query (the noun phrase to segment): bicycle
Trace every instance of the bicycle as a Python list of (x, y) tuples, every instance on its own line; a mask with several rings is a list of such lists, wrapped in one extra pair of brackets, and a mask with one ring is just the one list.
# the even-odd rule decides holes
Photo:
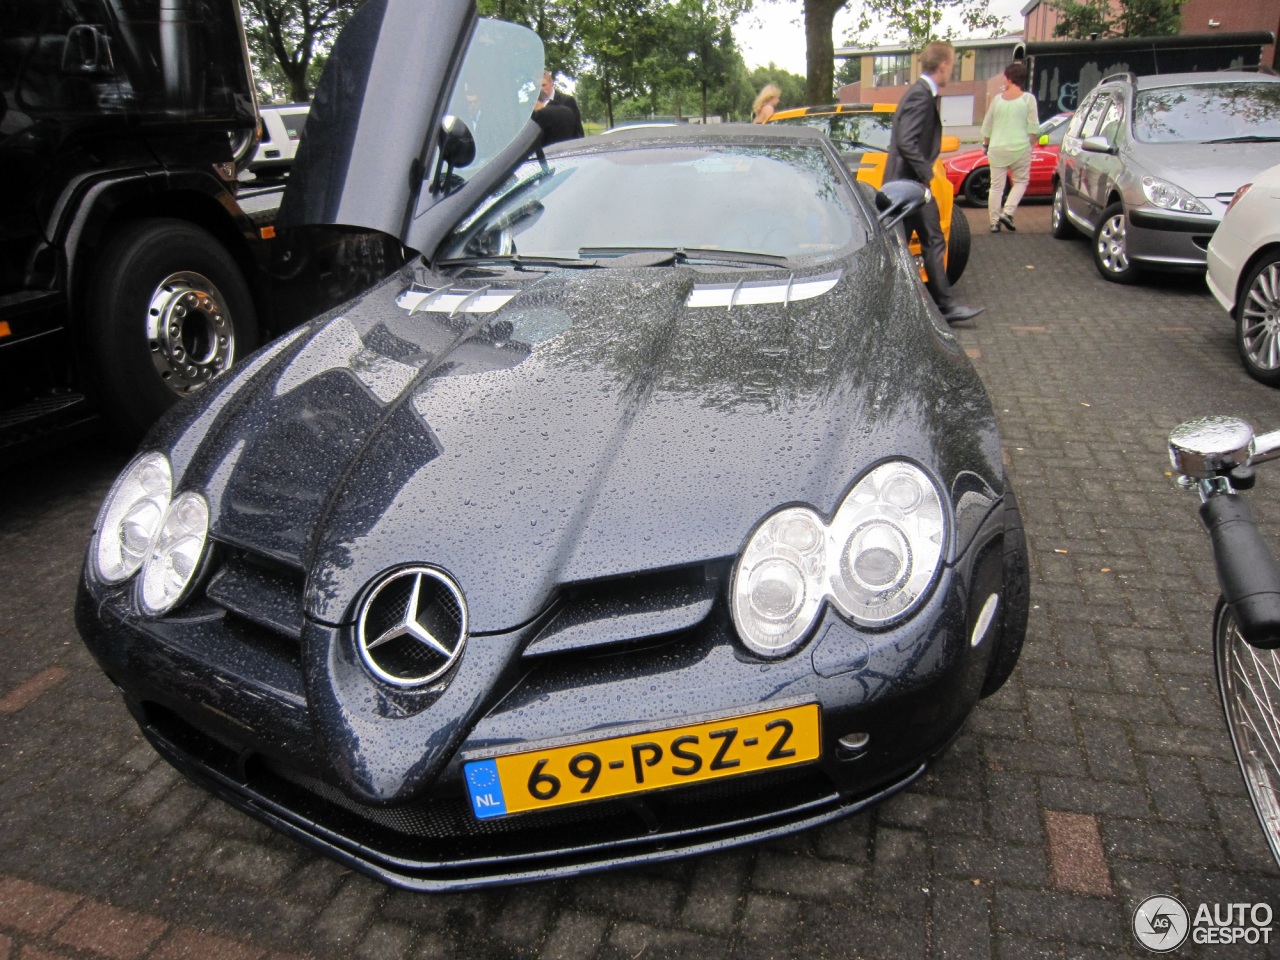
[(1257, 435), (1246, 422), (1230, 417), (1209, 417), (1182, 423), (1169, 437), (1170, 458), (1182, 488), (1199, 491), (1202, 501), (1199, 514), (1210, 535), (1221, 593), (1215, 610), (1213, 636), (1215, 671), (1227, 725), (1248, 793), (1276, 861), (1280, 865), (1280, 648), (1280, 567), (1257, 526), (1249, 506), (1236, 492), (1254, 486), (1253, 466), (1280, 457), (1280, 431)]

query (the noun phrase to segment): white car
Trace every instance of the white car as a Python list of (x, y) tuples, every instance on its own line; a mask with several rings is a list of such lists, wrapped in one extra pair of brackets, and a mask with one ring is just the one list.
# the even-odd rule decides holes
[(1215, 297), (1236, 321), (1236, 339), (1241, 358), (1250, 376), (1270, 386), (1280, 387), (1280, 164), (1265, 171), (1237, 190), (1208, 247), (1208, 286)]
[(280, 174), (285, 172), (292, 166), (309, 111), (309, 103), (288, 104), (259, 106), (259, 143), (254, 156), (248, 168), (258, 176)]

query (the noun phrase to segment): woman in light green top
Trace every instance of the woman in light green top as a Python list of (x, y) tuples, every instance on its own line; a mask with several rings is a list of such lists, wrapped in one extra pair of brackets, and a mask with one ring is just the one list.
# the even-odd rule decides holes
[[(981, 129), (991, 173), (988, 207), (992, 233), (999, 233), (1002, 225), (1012, 231), (1016, 230), (1013, 216), (1028, 184), (1033, 145), (1038, 141), (1039, 132), (1038, 113), (1035, 98), (1024, 90), (1028, 75), (1027, 67), (1022, 62), (1014, 62), (1005, 69), (1006, 86), (1002, 94), (991, 102)], [(1008, 199), (1000, 208), (1007, 177), (1012, 177), (1013, 184)]]

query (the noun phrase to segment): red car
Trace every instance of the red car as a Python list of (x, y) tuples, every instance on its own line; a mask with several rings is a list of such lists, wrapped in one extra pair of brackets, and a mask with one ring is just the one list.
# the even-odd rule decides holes
[[(1040, 145), (1033, 149), (1030, 177), (1025, 197), (1051, 197), (1053, 192), (1053, 178), (1061, 143), (1072, 113), (1064, 111), (1041, 123)], [(943, 162), (945, 173), (953, 188), (957, 199), (964, 198), (970, 205), (986, 207), (990, 185), (990, 174), (987, 156), (982, 149), (975, 149), (954, 155)]]

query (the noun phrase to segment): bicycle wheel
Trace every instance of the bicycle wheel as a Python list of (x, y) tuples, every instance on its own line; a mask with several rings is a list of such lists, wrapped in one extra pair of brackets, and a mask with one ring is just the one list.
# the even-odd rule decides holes
[(1263, 650), (1251, 646), (1244, 640), (1228, 607), (1219, 599), (1214, 622), (1214, 656), (1219, 688), (1227, 725), (1247, 790), (1275, 859), (1280, 865), (1280, 650)]

